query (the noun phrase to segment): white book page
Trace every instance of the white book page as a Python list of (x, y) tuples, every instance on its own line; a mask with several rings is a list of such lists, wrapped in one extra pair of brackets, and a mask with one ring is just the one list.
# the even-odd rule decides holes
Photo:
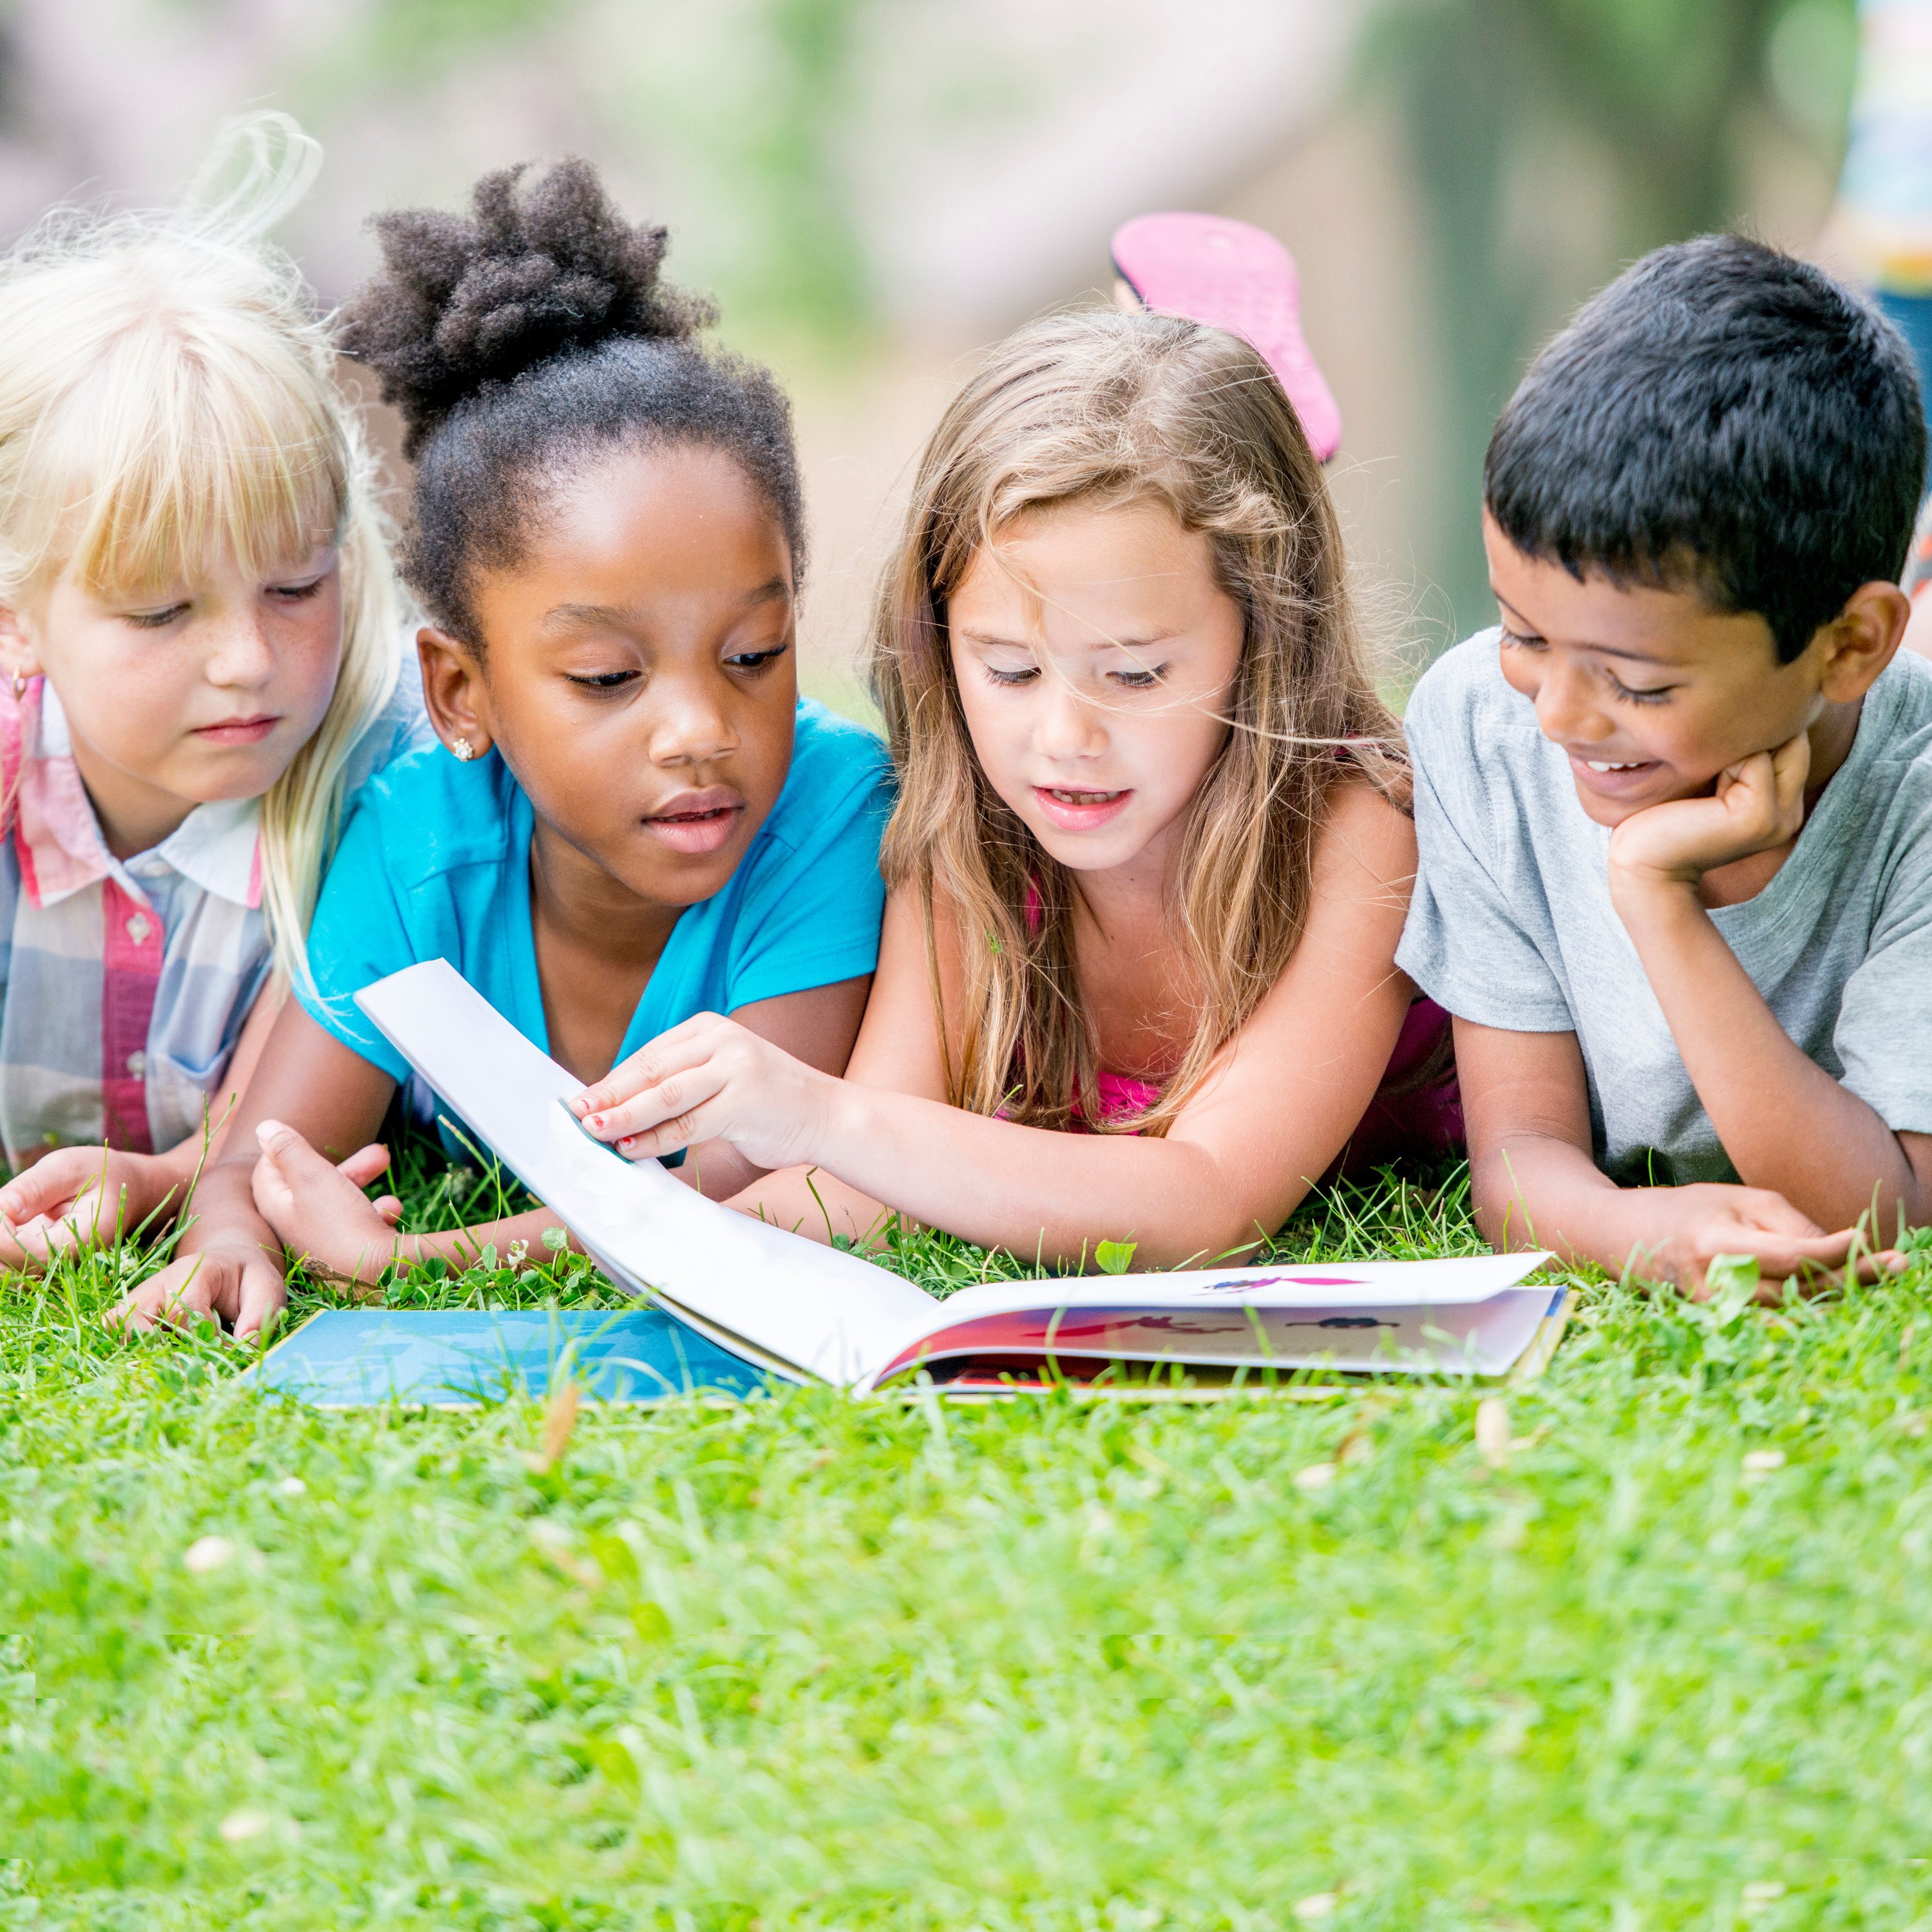
[(930, 1296), (886, 1270), (708, 1201), (651, 1160), (633, 1164), (588, 1136), (561, 1103), (582, 1084), (516, 1030), (448, 964), (440, 959), (404, 969), (358, 993), (357, 1004), (486, 1147), (568, 1226), (614, 1282), (634, 1290), (662, 1291), (663, 1300), (722, 1342), (802, 1376), (848, 1386), (887, 1360), (941, 1312)]
[(1340, 1262), (1067, 1277), (1054, 1280), (983, 1283), (958, 1292), (939, 1306), (944, 1322), (1046, 1306), (1179, 1307), (1204, 1303), (1282, 1307), (1435, 1307), (1481, 1302), (1516, 1286), (1549, 1259), (1546, 1252), (1528, 1252), (1408, 1262)]

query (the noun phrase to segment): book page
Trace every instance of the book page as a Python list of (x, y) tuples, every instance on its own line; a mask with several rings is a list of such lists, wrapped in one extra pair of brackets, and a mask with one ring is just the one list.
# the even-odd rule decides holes
[(1340, 1262), (1286, 1264), (1067, 1277), (1048, 1284), (1027, 1280), (986, 1282), (960, 1291), (942, 1304), (947, 1321), (1042, 1306), (1058, 1294), (1063, 1306), (1171, 1306), (1226, 1304), (1296, 1308), (1316, 1306), (1373, 1307), (1384, 1304), (1442, 1306), (1484, 1301), (1520, 1282), (1550, 1258), (1546, 1252), (1530, 1252), (1407, 1262)]
[(465, 1127), (564, 1222), (614, 1282), (637, 1291), (655, 1291), (724, 1343), (741, 1336), (762, 1363), (788, 1366), (794, 1376), (849, 1384), (884, 1364), (929, 1323), (940, 1306), (917, 1288), (881, 1268), (708, 1201), (651, 1160), (633, 1164), (586, 1134), (562, 1102), (582, 1084), (520, 1034), (443, 961), (407, 968), (357, 994), (358, 1006), (460, 1117)]

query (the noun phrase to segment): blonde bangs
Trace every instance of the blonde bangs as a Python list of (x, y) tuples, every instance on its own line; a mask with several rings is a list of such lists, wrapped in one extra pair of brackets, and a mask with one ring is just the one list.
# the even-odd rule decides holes
[(319, 545), (339, 544), (344, 634), (337, 686), (321, 724), (262, 799), (263, 902), (278, 970), (296, 984), (307, 979), (304, 937), (321, 872), (334, 846), (352, 753), (395, 692), (403, 616), (368, 448), (334, 378), (335, 344), (293, 263), (262, 238), (313, 179), (320, 151), (286, 116), (250, 116), (225, 129), (179, 210), (106, 218), (59, 210), (0, 263), (0, 602), (28, 605), (64, 574), (103, 598), (140, 597), (194, 583), (225, 559), (256, 580), (301, 567)]
[(224, 340), (205, 317), (191, 333), (171, 317), (130, 328), (49, 416), (42, 454), (41, 501), (58, 508), (62, 527), (45, 548), (43, 567), (68, 571), (91, 592), (108, 598), (143, 594), (196, 580), (224, 556), (253, 577), (300, 567), (316, 548), (340, 539), (349, 493), (352, 458), (341, 426), (294, 356), (264, 356), (260, 340)]

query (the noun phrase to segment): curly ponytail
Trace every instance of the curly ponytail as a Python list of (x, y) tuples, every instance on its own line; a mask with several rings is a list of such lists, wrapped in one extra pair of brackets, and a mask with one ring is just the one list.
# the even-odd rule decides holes
[(572, 158), (527, 184), (521, 166), (488, 175), (475, 188), (468, 217), (426, 209), (391, 212), (374, 220), (385, 266), (344, 310), (344, 346), (379, 373), (383, 394), (405, 420), (405, 452), (418, 461), (415, 523), (404, 556), (404, 573), (435, 621), (478, 652), (484, 648), (470, 598), (477, 569), (514, 567), (546, 496), (568, 472), (622, 444), (694, 444), (716, 448), (738, 461), (782, 524), (798, 576), (804, 561), (802, 496), (788, 404), (768, 371), (695, 339), (716, 320), (712, 304), (662, 281), (665, 228), (628, 224), (614, 207), (590, 164)]

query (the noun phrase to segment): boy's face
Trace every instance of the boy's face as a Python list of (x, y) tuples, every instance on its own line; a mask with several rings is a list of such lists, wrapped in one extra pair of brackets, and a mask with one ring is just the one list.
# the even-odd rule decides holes
[(1594, 572), (1578, 581), (1560, 563), (1533, 558), (1516, 549), (1485, 513), (1483, 532), (1503, 628), (1501, 665), (1509, 684), (1534, 704), (1541, 733), (1567, 753), (1580, 803), (1592, 820), (1612, 828), (1647, 806), (1710, 793), (1719, 774), (1747, 758), (1782, 746), (1812, 725), (1825, 710), (1828, 626), (1792, 664), (1780, 665), (1769, 625), (1760, 616), (1717, 614), (1696, 591), (1621, 586)]

